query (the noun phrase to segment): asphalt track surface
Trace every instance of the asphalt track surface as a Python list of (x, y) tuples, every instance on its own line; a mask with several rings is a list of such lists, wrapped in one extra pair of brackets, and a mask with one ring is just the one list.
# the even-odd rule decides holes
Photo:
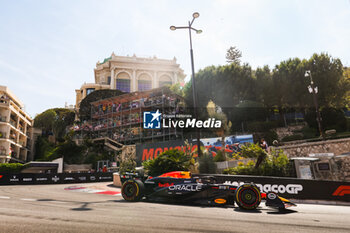
[[(286, 212), (282, 213), (264, 206), (255, 211), (242, 211), (237, 208), (229, 208), (190, 206), (150, 203), (146, 202), (131, 203), (124, 201), (121, 196), (114, 196), (64, 190), (71, 185), (64, 185), (0, 186), (0, 233), (23, 232), (94, 232), (211, 232), (323, 232), (350, 232), (350, 206), (344, 206), (300, 204)], [(90, 187), (94, 184), (78, 184), (75, 186)], [(107, 187), (107, 183), (103, 183), (99, 186)]]

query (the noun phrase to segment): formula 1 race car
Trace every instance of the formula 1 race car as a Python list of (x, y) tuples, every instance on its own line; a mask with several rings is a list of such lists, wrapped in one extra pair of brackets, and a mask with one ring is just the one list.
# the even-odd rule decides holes
[(259, 206), (262, 199), (266, 199), (266, 206), (283, 210), (287, 207), (297, 206), (288, 200), (280, 197), (275, 192), (261, 193), (258, 187), (252, 183), (246, 183), (237, 187), (232, 185), (222, 184), (218, 184), (213, 176), (204, 176), (200, 177), (192, 176), (190, 172), (178, 171), (163, 174), (156, 177), (149, 177), (139, 176), (135, 174), (128, 174), (120, 177), (123, 183), (121, 192), (124, 199), (131, 202), (140, 201), (144, 199), (157, 202), (176, 203), (182, 203), (219, 206), (232, 205), (237, 204), (241, 209), (250, 210), (254, 210)]

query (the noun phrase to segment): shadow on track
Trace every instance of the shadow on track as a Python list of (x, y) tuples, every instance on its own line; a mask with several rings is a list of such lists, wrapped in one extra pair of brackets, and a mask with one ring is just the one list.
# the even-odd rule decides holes
[(272, 211), (268, 211), (267, 214), (282, 215), (286, 214), (297, 213), (298, 211), (290, 209), (281, 209), (283, 210)]

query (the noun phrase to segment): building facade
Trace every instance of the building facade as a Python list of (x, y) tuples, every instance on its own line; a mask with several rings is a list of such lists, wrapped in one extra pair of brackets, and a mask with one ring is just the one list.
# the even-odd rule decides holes
[(185, 77), (184, 73), (179, 64), (176, 63), (176, 58), (171, 60), (163, 59), (159, 59), (155, 57), (151, 58), (146, 58), (136, 57), (136, 55), (130, 56), (116, 56), (113, 52), (110, 57), (105, 59), (102, 63), (98, 62), (94, 70), (95, 82), (93, 83), (86, 83), (81, 86), (81, 88), (76, 90), (76, 109), (78, 112), (80, 103), (87, 95), (96, 90), (107, 89), (117, 89), (127, 93), (139, 91), (147, 91), (156, 88), (177, 83), (183, 83)]
[(23, 110), (24, 106), (22, 102), (5, 86), (0, 86), (0, 163), (17, 162), (24, 163), (33, 159), (33, 156), (31, 152), (33, 147), (33, 142), (32, 137), (33, 133), (33, 129), (32, 127), (33, 121), (29, 115)]

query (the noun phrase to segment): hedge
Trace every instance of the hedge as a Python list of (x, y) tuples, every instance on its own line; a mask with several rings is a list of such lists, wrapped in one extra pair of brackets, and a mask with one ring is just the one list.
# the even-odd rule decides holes
[(19, 163), (1, 163), (0, 166), (0, 173), (18, 173), (23, 169), (24, 165)]

